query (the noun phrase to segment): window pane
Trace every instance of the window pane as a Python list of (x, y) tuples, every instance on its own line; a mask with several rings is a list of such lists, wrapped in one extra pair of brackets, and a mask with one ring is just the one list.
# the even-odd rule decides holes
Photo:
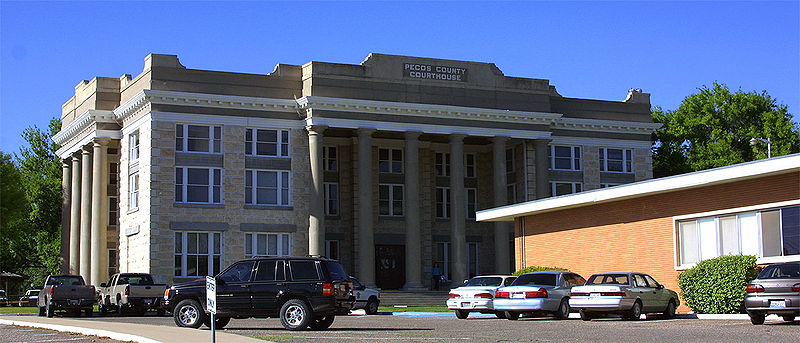
[(721, 238), (722, 255), (736, 255), (740, 253), (739, 244), (739, 235), (737, 225), (737, 221), (735, 216), (730, 216), (726, 217), (720, 217), (719, 222)]
[(767, 211), (761, 212), (762, 247), (763, 257), (780, 256), (782, 251), (781, 247), (780, 220), (780, 213), (779, 209), (774, 211)]
[(313, 261), (290, 261), (290, 268), (292, 275), (293, 280), (318, 280), (318, 274), (316, 268), (316, 263)]
[(197, 245), (198, 243), (198, 234), (196, 233), (187, 233), (187, 252), (191, 254), (196, 253), (197, 253), (198, 249)]
[(175, 255), (174, 258), (174, 276), (181, 276), (182, 266), (182, 257), (179, 255)]
[(213, 262), (212, 269), (213, 267), (213, 269), (210, 274), (213, 275), (215, 275), (221, 270), (220, 265), (220, 256), (217, 255), (212, 258)]
[(680, 222), (679, 225), (680, 253), (680, 262), (682, 265), (698, 263), (697, 239), (696, 221)]
[(276, 261), (260, 261), (258, 266), (258, 270), (254, 281), (273, 281), (275, 278), (275, 269)]
[(209, 150), (209, 141), (206, 139), (194, 139), (190, 138), (188, 139), (187, 140), (187, 151), (200, 152), (208, 152)]
[(208, 186), (187, 186), (187, 202), (209, 202), (208, 191)]
[(214, 239), (213, 246), (215, 255), (216, 254), (220, 254), (222, 253), (221, 242), (221, 233), (213, 233)]
[(175, 235), (174, 240), (175, 238), (175, 253), (179, 254), (183, 252), (182, 235), (182, 233), (178, 232), (176, 232)]
[(192, 125), (188, 125), (188, 138), (209, 138), (209, 127), (205, 126)]
[(755, 212), (751, 213), (739, 214), (737, 217), (741, 238), (741, 253), (745, 255), (750, 255), (759, 256), (759, 237), (757, 216)]
[(379, 160), (385, 160), (383, 161), (389, 160), (389, 150), (387, 149), (379, 149)]
[(704, 218), (697, 221), (699, 230), (700, 248), (700, 258), (703, 260), (714, 258), (718, 256), (717, 249), (717, 232), (714, 218)]
[(209, 185), (209, 169), (188, 168), (187, 174), (188, 184), (199, 185)]
[(209, 273), (208, 255), (200, 255), (198, 256), (197, 257), (197, 276), (208, 275)]
[(266, 237), (268, 237), (267, 254), (270, 255), (275, 256), (273, 255), (278, 255), (278, 236), (274, 234), (271, 234)]
[(249, 257), (253, 255), (252, 252), (252, 234), (245, 234), (245, 256)]
[(257, 155), (264, 155), (275, 156), (276, 154), (277, 148), (275, 143), (257, 143)]
[(267, 253), (267, 236), (264, 234), (258, 234), (257, 237), (257, 248), (256, 253), (259, 255), (266, 255)]
[(204, 254), (208, 254), (209, 250), (208, 249), (208, 234), (202, 233), (198, 235), (198, 253)]
[(258, 178), (257, 183), (257, 187), (268, 187), (277, 188), (277, 173), (273, 172), (259, 171), (257, 177)]
[(390, 172), (389, 171), (389, 162), (387, 161), (379, 161), (379, 172), (386, 173)]
[(277, 143), (278, 142), (277, 137), (277, 131), (275, 130), (257, 130), (257, 140), (260, 142), (273, 142)]
[(781, 220), (783, 244), (783, 254), (784, 256), (800, 254), (800, 207), (790, 207), (781, 209), (782, 222)]
[(283, 238), (281, 243), (282, 247), (281, 251), (284, 256), (288, 256), (291, 255), (290, 246), (291, 235), (287, 234), (283, 234), (282, 236)]
[(186, 275), (189, 276), (196, 276), (200, 274), (198, 274), (197, 261), (197, 256), (188, 256), (187, 259), (187, 268)]

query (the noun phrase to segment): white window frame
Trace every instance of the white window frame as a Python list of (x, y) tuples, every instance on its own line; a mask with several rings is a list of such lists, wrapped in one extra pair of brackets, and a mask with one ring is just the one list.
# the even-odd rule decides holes
[[(557, 196), (556, 193), (557, 185), (562, 184), (569, 184), (571, 187), (571, 193), (567, 193), (570, 194), (574, 194), (583, 191), (583, 183), (579, 182), (557, 181), (552, 181), (551, 183), (550, 181), (551, 191), (551, 195), (553, 196)], [(568, 194), (564, 194), (562, 195), (566, 195)]]
[(138, 209), (139, 205), (139, 193), (140, 177), (138, 171), (129, 175), (128, 184), (128, 201), (129, 199), (128, 205), (129, 211), (133, 211)]
[[(338, 171), (338, 146), (323, 146), (323, 171)], [(333, 157), (330, 156), (333, 155)]]
[[(550, 145), (548, 150), (550, 170), (580, 171), (582, 170), (582, 157), (581, 155), (582, 147), (578, 146), (556, 145)], [(570, 168), (562, 169), (564, 168), (556, 168), (556, 164), (555, 162), (556, 158), (569, 158), (570, 162)], [(570, 152), (570, 157), (556, 156), (556, 148), (568, 148)]]
[[(222, 126), (217, 126), (200, 124), (186, 123), (176, 123), (176, 152), (204, 153), (211, 154), (219, 154), (223, 153), (223, 141), (224, 143), (223, 134), (224, 136)], [(208, 138), (191, 138), (195, 140), (208, 140), (208, 151), (192, 151), (188, 150), (188, 141), (190, 137), (188, 137), (189, 130), (189, 126), (198, 127), (205, 127), (208, 131)], [(217, 128), (219, 131), (219, 137), (216, 137)], [(217, 150), (216, 143), (220, 143)], [(177, 146), (180, 138), (180, 147)], [(180, 137), (178, 134), (180, 131)]]
[[(475, 213), (477, 212), (477, 188), (465, 188), (465, 193), (466, 201), (465, 205), (466, 213), (466, 218), (471, 219), (476, 219)], [(474, 209), (470, 212), (470, 202)]]
[[(247, 146), (245, 152), (247, 156), (256, 156), (279, 157), (291, 157), (291, 132), (289, 129), (269, 128), (246, 128), (245, 142), (246, 146), (249, 145), (250, 153), (246, 153)], [(273, 142), (276, 146), (276, 154), (272, 155), (268, 154), (258, 154), (257, 146), (260, 141), (257, 140), (258, 135), (258, 131), (275, 131), (277, 141)], [(247, 142), (247, 132), (250, 132), (251, 141)], [(260, 143), (274, 144), (272, 142), (263, 141)], [(286, 151), (285, 155), (283, 151), (284, 146)]]
[[(477, 158), (476, 154), (472, 153), (468, 153), (464, 154), (465, 159), (464, 161), (465, 173), (465, 177), (469, 178), (473, 178), (477, 177), (477, 167), (476, 169), (477, 162)], [(470, 159), (471, 156), (472, 162), (473, 163), (469, 163)]]
[[(324, 183), (324, 194), (325, 208), (325, 212), (327, 216), (338, 216), (340, 212), (339, 211), (339, 183)], [(331, 193), (334, 193), (331, 189), (335, 189), (335, 198), (331, 196)]]
[[(599, 152), (600, 172), (612, 173), (629, 174), (634, 173), (634, 162), (633, 149), (617, 148), (605, 147), (603, 148), (599, 148)], [(607, 150), (622, 150), (622, 171), (608, 171), (608, 157)]]
[[(176, 178), (175, 185), (176, 188), (180, 186), (181, 190), (181, 199), (179, 202), (176, 194), (175, 203), (195, 204), (220, 204), (224, 203), (223, 193), (223, 188), (222, 186), (224, 178), (223, 169), (219, 168), (196, 167), (176, 166), (176, 175), (180, 168), (182, 175), (182, 183), (178, 184)], [(206, 170), (208, 175), (209, 184), (204, 186), (207, 188), (208, 200), (207, 202), (193, 201), (189, 201), (188, 196), (188, 173), (189, 169), (195, 169)], [(214, 183), (214, 176), (215, 172), (220, 174), (220, 182), (218, 185)], [(214, 201), (215, 189), (218, 189), (219, 201), (217, 202)], [(204, 185), (191, 185), (194, 186), (202, 186)]]
[[(379, 155), (378, 153), (379, 161), (379, 173), (403, 174), (404, 170), (404, 154), (403, 149), (389, 148), (379, 148)], [(383, 150), (388, 151), (388, 160), (384, 159), (380, 159), (380, 155)], [(388, 167), (388, 171), (382, 171), (380, 167), (384, 161)], [(395, 161), (394, 156), (394, 152), (399, 150), (400, 154), (400, 159)], [(399, 163), (399, 172), (395, 172), (393, 167), (395, 163)]]
[[(223, 257), (224, 247), (224, 237), (223, 232), (213, 231), (175, 231), (175, 236), (180, 235), (182, 252), (177, 252), (173, 248), (173, 255), (181, 258), (180, 275), (175, 275), (173, 270), (173, 277), (194, 277), (212, 275), (212, 276), (218, 274), (225, 266)], [(199, 235), (203, 234), (208, 235), (208, 253), (188, 253), (188, 234), (195, 233)], [(188, 275), (188, 264), (187, 260), (189, 256), (208, 256), (208, 264), (206, 273), (202, 274), (198, 270), (198, 275)], [(219, 251), (216, 251), (214, 241), (214, 235), (219, 235), (219, 240), (220, 244)], [(214, 257), (219, 257), (219, 270), (214, 270)]]
[[(451, 191), (450, 187), (436, 187), (435, 202), (437, 208), (435, 208), (435, 217), (438, 219), (450, 219)], [(440, 216), (438, 208), (441, 203), (442, 212)], [(441, 202), (439, 201), (440, 195), (442, 200)]]
[[(379, 184), (379, 212), (379, 216), (388, 217), (403, 217), (405, 214), (405, 203), (404, 184)], [(380, 203), (385, 200), (380, 198), (380, 187), (388, 187), (389, 192), (388, 193), (388, 204), (389, 214), (384, 214), (380, 213), (381, 208)], [(394, 204), (396, 200), (395, 187), (400, 187), (399, 193), (402, 198), (400, 206), (401, 206), (401, 214), (395, 214), (395, 208)]]
[[(250, 189), (251, 201), (246, 203), (247, 205), (270, 206), (292, 206), (292, 175), (291, 171), (285, 170), (252, 169), (251, 169), (245, 169), (245, 178), (248, 178), (247, 174), (250, 173), (251, 191)], [(257, 174), (260, 172), (272, 172), (276, 173), (277, 183), (277, 190), (276, 203), (258, 203), (257, 194), (258, 187), (257, 186)], [(284, 185), (284, 175), (286, 175), (287, 183), (288, 184)], [(285, 189), (287, 199), (282, 198)], [(247, 192), (247, 179), (245, 185), (245, 192)]]
[[(245, 258), (279, 256), (291, 256), (293, 247), (293, 234), (286, 232), (271, 232), (267, 233), (251, 232), (245, 232)], [(265, 250), (264, 254), (258, 254), (258, 237), (264, 237), (265, 241)], [(277, 245), (276, 252), (275, 254), (269, 254), (269, 243), (270, 237), (274, 237)], [(284, 250), (284, 239), (287, 242), (288, 250)], [(249, 247), (247, 245), (248, 239), (250, 242)], [(248, 247), (250, 252), (248, 255)]]
[(137, 163), (140, 156), (140, 140), (139, 131), (137, 130), (132, 133), (128, 135), (129, 149), (129, 163)]
[[(436, 152), (434, 156), (434, 172), (436, 176), (443, 177), (448, 177), (450, 174), (450, 154), (443, 152)], [(437, 162), (441, 160), (441, 163)]]

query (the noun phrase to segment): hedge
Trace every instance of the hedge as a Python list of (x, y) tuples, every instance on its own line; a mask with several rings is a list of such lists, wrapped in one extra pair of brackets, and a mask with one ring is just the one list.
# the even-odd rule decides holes
[(557, 267), (535, 266), (531, 266), (524, 268), (512, 273), (512, 275), (517, 276), (527, 273), (533, 272), (544, 271), (568, 271), (568, 269)]
[(744, 297), (747, 284), (757, 276), (759, 272), (755, 256), (747, 255), (733, 255), (720, 257), (703, 261), (680, 274), (678, 280), (682, 296), (685, 302), (697, 314), (713, 313), (722, 313), (727, 314), (744, 313)]

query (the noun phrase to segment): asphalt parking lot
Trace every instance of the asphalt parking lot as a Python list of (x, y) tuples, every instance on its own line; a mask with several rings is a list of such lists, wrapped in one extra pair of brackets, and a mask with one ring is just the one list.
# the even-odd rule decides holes
[[(370, 316), (351, 316), (337, 317), (330, 330), (293, 332), (283, 329), (278, 319), (254, 319), (234, 320), (225, 328), (225, 332), (239, 334), (268, 340), (284, 342), (400, 342), (726, 342), (800, 342), (800, 322), (785, 323), (776, 317), (769, 317), (765, 325), (755, 326), (746, 320), (655, 319), (636, 321), (623, 321), (618, 318), (607, 318), (584, 322), (578, 319), (560, 321), (549, 318), (524, 318), (514, 321), (489, 317), (471, 317), (466, 320), (458, 320), (455, 316), (419, 317), (403, 317), (383, 315)], [(108, 317), (80, 318), (84, 320), (138, 323), (156, 325), (174, 325), (172, 317)]]
[(93, 336), (86, 336), (56, 331), (24, 327), (5, 325), (0, 325), (0, 342), (31, 343), (56, 343), (60, 342), (79, 343), (118, 343), (119, 341)]

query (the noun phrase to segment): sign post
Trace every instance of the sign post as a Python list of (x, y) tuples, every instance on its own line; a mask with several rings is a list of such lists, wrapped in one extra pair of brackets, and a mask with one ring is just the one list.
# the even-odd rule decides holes
[(206, 276), (206, 304), (207, 308), (211, 315), (210, 324), (211, 322), (211, 339), (212, 343), (215, 343), (215, 315), (217, 311), (216, 306), (216, 282), (214, 276)]

